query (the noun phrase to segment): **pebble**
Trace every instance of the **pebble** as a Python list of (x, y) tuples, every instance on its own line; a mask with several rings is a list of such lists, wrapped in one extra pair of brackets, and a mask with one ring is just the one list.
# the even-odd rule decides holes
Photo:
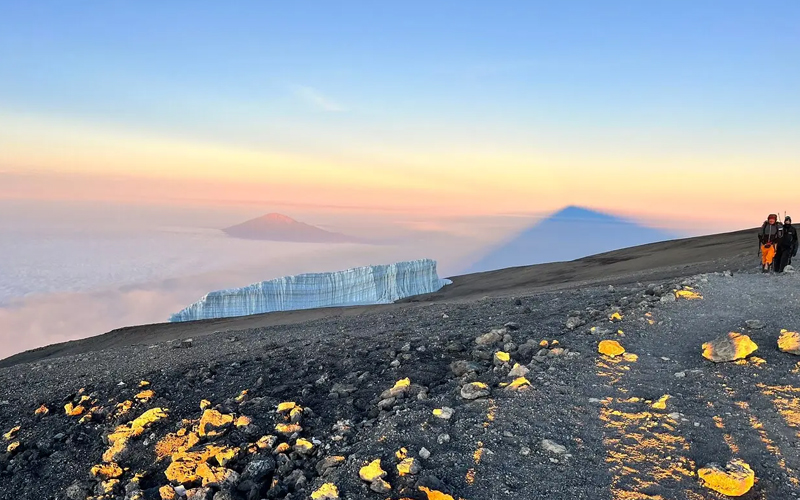
[(761, 329), (765, 327), (766, 326), (764, 322), (756, 319), (750, 319), (745, 322), (748, 328), (753, 329)]
[(526, 456), (530, 455), (531, 451), (532, 450), (528, 447), (522, 447), (520, 450), (520, 454), (524, 456)]
[(449, 434), (441, 434), (437, 436), (437, 441), (440, 445), (445, 443), (449, 443), (451, 438)]
[(673, 375), (677, 378), (685, 378), (686, 376), (686, 372), (684, 371), (679, 371), (681, 372), (677, 372)]
[(562, 455), (567, 453), (567, 449), (566, 447), (548, 439), (543, 439), (541, 443), (542, 448), (546, 451), (556, 454)]
[(419, 453), (419, 457), (423, 459), (427, 459), (430, 458), (431, 454), (431, 452), (424, 447), (420, 449)]
[(189, 338), (190, 339), (185, 339), (181, 341), (180, 347), (183, 348), (189, 348), (193, 346), (193, 339)]

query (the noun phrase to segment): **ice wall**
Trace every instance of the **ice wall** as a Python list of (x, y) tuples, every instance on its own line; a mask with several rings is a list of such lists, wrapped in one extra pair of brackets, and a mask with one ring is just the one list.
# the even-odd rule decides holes
[(269, 312), (355, 305), (385, 304), (410, 296), (434, 292), (452, 282), (438, 277), (435, 262), (429, 258), (392, 264), (361, 267), (336, 272), (303, 274), (279, 278), (242, 287), (215, 291), (209, 293), (197, 302), (170, 317), (171, 322), (250, 315)]

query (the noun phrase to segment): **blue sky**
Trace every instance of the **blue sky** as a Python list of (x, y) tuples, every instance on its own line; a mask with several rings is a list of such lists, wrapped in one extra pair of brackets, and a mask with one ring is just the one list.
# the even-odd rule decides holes
[(666, 154), (694, 160), (686, 169), (724, 170), (729, 158), (739, 159), (741, 177), (756, 173), (761, 160), (785, 170), (797, 156), (800, 131), (800, 1), (750, 1), (396, 2), (208, 2), (4, 2), (0, 9), (0, 111), (43, 119), (182, 140), (268, 148), (322, 157), (374, 161), (417, 155), (415, 162), (461, 153), (481, 156), (488, 172), (507, 160), (491, 160), (492, 155), (509, 155), (540, 168), (552, 157), (556, 174), (567, 164), (589, 173), (624, 160), (644, 172)]

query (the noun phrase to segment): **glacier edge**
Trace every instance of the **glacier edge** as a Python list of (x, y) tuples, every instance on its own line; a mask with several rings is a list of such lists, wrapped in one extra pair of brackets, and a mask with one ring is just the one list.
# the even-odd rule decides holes
[(344, 306), (386, 304), (411, 296), (435, 292), (452, 281), (438, 277), (435, 260), (419, 259), (384, 265), (372, 265), (333, 272), (298, 274), (255, 283), (244, 287), (224, 289), (210, 292), (196, 302), (169, 317), (169, 322), (177, 322), (241, 316), (271, 312)]

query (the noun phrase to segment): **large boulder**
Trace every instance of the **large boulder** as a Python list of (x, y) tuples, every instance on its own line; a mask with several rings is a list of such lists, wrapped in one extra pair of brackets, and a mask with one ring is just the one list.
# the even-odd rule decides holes
[(714, 362), (727, 362), (745, 358), (758, 349), (758, 346), (751, 340), (749, 336), (734, 332), (730, 332), (702, 345), (703, 352), (702, 356)]

